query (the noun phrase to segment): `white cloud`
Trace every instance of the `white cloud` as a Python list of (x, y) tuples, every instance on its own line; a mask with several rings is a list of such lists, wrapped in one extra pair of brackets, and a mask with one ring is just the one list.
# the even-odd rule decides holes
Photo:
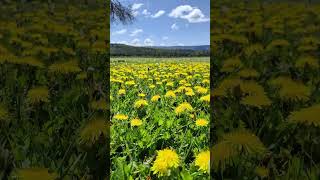
[(117, 44), (128, 44), (128, 42), (126, 41), (118, 41)]
[(174, 30), (178, 30), (179, 28), (178, 24), (177, 26), (176, 23), (174, 23), (173, 25), (172, 23), (171, 29)]
[(148, 38), (144, 40), (144, 45), (149, 46), (153, 46), (154, 42), (150, 39)]
[(196, 7), (192, 7), (189, 5), (181, 5), (172, 10), (170, 14), (169, 13), (169, 17), (185, 19), (188, 20), (189, 23), (196, 23), (207, 22), (211, 20), (205, 16), (200, 9)]
[(151, 13), (146, 9), (145, 8), (142, 12), (142, 14), (146, 16), (147, 18)]
[(142, 3), (134, 3), (131, 8), (133, 11), (136, 10), (140, 9), (143, 5)]
[(118, 35), (125, 34), (127, 31), (127, 29), (121, 29), (123, 30), (114, 31), (116, 32), (112, 33), (114, 35)]
[(141, 29), (135, 29), (135, 30), (131, 32), (130, 36), (134, 36), (138, 35), (138, 34), (143, 32), (143, 30)]
[(184, 46), (184, 44), (182, 43), (178, 43), (178, 46)]
[(173, 9), (169, 15), (170, 17), (179, 18), (184, 16), (191, 12), (193, 9), (194, 8), (189, 5), (182, 5), (180, 6), (179, 6), (174, 9)]
[(163, 43), (161, 43), (160, 46), (165, 46), (165, 44)]
[(139, 11), (132, 11), (132, 15), (135, 17), (139, 15), (140, 14)]
[(163, 15), (164, 13), (165, 15), (165, 11), (163, 10), (159, 10), (158, 12), (153, 15), (150, 16), (153, 18), (157, 18)]
[(133, 39), (130, 44), (136, 46), (140, 46), (140, 39), (135, 38), (137, 39)]
[(167, 40), (170, 39), (166, 36), (163, 36), (162, 39), (163, 40)]
[(139, 15), (140, 14), (138, 10), (144, 5), (141, 3), (134, 3), (131, 8), (133, 16), (135, 17)]

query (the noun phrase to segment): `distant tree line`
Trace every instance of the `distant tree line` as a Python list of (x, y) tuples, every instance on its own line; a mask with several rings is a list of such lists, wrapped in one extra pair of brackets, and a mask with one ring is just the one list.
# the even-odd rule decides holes
[(118, 56), (133, 56), (154, 57), (195, 57), (210, 56), (210, 52), (207, 50), (198, 50), (178, 49), (166, 49), (147, 47), (139, 47), (131, 46), (120, 44), (111, 44), (110, 49), (110, 55), (115, 57)]

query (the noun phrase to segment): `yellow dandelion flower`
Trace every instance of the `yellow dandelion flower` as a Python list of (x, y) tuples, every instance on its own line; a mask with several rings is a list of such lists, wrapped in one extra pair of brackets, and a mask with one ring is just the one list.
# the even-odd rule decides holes
[(296, 62), (295, 66), (299, 68), (303, 68), (307, 65), (311, 68), (317, 69), (318, 67), (319, 69), (319, 64), (317, 59), (315, 57), (309, 56), (302, 56), (304, 57), (300, 57)]
[(141, 120), (137, 118), (136, 118), (132, 120), (131, 120), (130, 124), (131, 122), (131, 126), (138, 126), (142, 125), (142, 120)]
[(298, 123), (298, 124), (313, 125), (317, 127), (320, 127), (320, 118), (319, 114), (320, 110), (320, 104), (316, 104), (318, 105), (313, 105), (313, 106), (301, 109), (302, 110), (292, 112), (289, 116), (289, 122)]
[(133, 81), (129, 81), (125, 82), (125, 85), (131, 86), (137, 84)]
[(114, 119), (121, 120), (127, 120), (128, 118), (128, 116), (123, 114), (116, 114), (114, 117)]
[(209, 79), (205, 79), (201, 82), (204, 84), (210, 84), (210, 80)]
[(202, 94), (206, 94), (208, 91), (208, 89), (202, 87), (198, 87), (200, 88), (197, 88), (197, 93)]
[(72, 61), (64, 62), (55, 63), (49, 66), (49, 72), (58, 73), (64, 74), (73, 73), (81, 72), (81, 70), (78, 65), (78, 62), (74, 60), (70, 60)]
[(26, 180), (34, 180), (38, 179), (45, 180), (54, 180), (59, 176), (55, 173), (50, 173), (49, 174), (48, 169), (44, 168), (27, 168), (23, 169), (18, 169), (17, 172), (17, 176), (19, 179)]
[(166, 176), (171, 168), (176, 168), (178, 167), (180, 163), (180, 159), (177, 153), (173, 150), (166, 148), (168, 149), (160, 150), (157, 153), (156, 160), (155, 160), (153, 165), (151, 168), (151, 170), (155, 173), (153, 174), (157, 174), (160, 176)]
[(242, 70), (238, 72), (239, 76), (243, 78), (256, 78), (260, 75), (259, 74), (255, 69), (245, 68), (247, 69), (242, 69)]
[(200, 127), (207, 126), (209, 122), (205, 119), (197, 119), (196, 121), (196, 125)]
[(193, 90), (191, 90), (184, 93), (188, 96), (194, 96), (195, 94)]
[(152, 85), (149, 85), (150, 90), (151, 89), (155, 88), (155, 85), (151, 84)]
[(120, 89), (119, 88), (118, 93), (119, 96), (124, 95), (126, 94), (126, 90), (124, 89)]
[(148, 105), (148, 102), (146, 100), (142, 99), (139, 100), (137, 100), (134, 104), (135, 109), (136, 108), (140, 108)]
[(175, 93), (171, 90), (169, 91), (165, 94), (166, 99), (167, 98), (175, 98), (176, 97)]
[(260, 167), (256, 167), (255, 170), (255, 175), (256, 173), (259, 177), (264, 178), (268, 177), (269, 175), (269, 170), (267, 168), (259, 166)]
[(199, 99), (201, 100), (199, 101), (210, 102), (210, 94), (209, 94), (205, 96), (203, 96)]
[(233, 157), (235, 157), (238, 153), (233, 146), (229, 143), (224, 142), (226, 141), (222, 141), (217, 144), (213, 146), (212, 150), (212, 154), (213, 168), (217, 170), (219, 167), (223, 170), (225, 167)]
[(242, 150), (246, 153), (250, 154), (251, 153), (261, 154), (266, 152), (266, 148), (265, 147), (258, 137), (246, 130), (236, 130), (236, 131), (228, 133), (223, 136), (224, 141), (231, 144), (235, 149)]
[(199, 167), (199, 170), (203, 171), (208, 173), (209, 172), (210, 164), (210, 151), (207, 150), (207, 151), (200, 152), (196, 157), (195, 161), (195, 165)]
[(27, 101), (32, 104), (37, 104), (41, 102), (49, 102), (49, 91), (47, 87), (36, 87), (34, 88), (29, 90), (29, 91), (27, 95)]
[(270, 106), (272, 102), (271, 101), (265, 94), (261, 94), (257, 95), (250, 95), (243, 98), (242, 97), (241, 104), (257, 107), (261, 109), (264, 106)]
[(237, 57), (233, 57), (235, 58), (232, 58), (225, 60), (223, 65), (221, 69), (222, 72), (230, 72), (234, 71), (239, 68), (243, 66), (243, 65), (239, 58)]
[(144, 97), (147, 96), (143, 93), (139, 93), (138, 96), (140, 97)]
[(84, 126), (84, 127), (80, 133), (80, 144), (92, 145), (93, 144), (97, 141), (98, 141), (101, 135), (105, 137), (106, 137), (107, 133), (107, 125), (106, 120), (102, 117), (96, 117), (92, 119)]
[(173, 87), (174, 86), (174, 82), (167, 82), (166, 85), (167, 86)]
[(189, 103), (185, 102), (181, 104), (177, 107), (176, 106), (175, 112), (178, 116), (179, 115), (185, 112), (188, 112), (193, 111), (193, 108)]
[(152, 97), (151, 100), (153, 102), (155, 102), (159, 100), (160, 99), (160, 95), (156, 95)]

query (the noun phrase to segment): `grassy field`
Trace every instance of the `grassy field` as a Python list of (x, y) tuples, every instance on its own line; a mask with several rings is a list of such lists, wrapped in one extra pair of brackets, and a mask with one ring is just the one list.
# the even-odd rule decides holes
[(43, 179), (99, 179), (106, 178), (108, 161), (107, 140), (108, 135), (106, 94), (107, 90), (102, 88), (109, 83), (106, 77), (108, 55), (106, 42), (108, 30), (106, 26), (107, 20), (105, 5), (99, 2), (93, 3), (90, 7), (82, 3), (72, 4), (60, 3), (42, 3), (38, 1), (17, 3), (8, 1), (0, 6), (1, 13), (0, 18), (0, 179), (30, 179), (34, 180)]
[(210, 57), (183, 57), (175, 58), (177, 57), (167, 58), (160, 58), (142, 57), (111, 57), (111, 63), (124, 62), (144, 63), (154, 62), (152, 63), (161, 62), (207, 62), (207, 64), (210, 60)]
[(211, 140), (213, 144), (212, 150), (213, 168), (211, 172), (213, 179), (264, 179), (289, 180), (294, 179), (317, 180), (320, 176), (320, 128), (320, 120), (319, 116), (320, 108), (320, 88), (319, 52), (320, 38), (319, 34), (320, 12), (320, 4), (308, 4), (307, 2), (277, 1), (272, 2), (254, 1), (217, 1), (211, 11), (212, 28), (211, 33), (213, 60), (210, 65), (215, 69), (211, 73), (213, 80), (213, 97), (214, 123), (215, 128)]
[(209, 179), (209, 151), (208, 147), (209, 139), (209, 125), (210, 121), (209, 108), (210, 94), (209, 87), (209, 58), (163, 58), (159, 59), (153, 58), (111, 58), (111, 148), (112, 170), (112, 179), (154, 179), (158, 177), (162, 179), (187, 179), (191, 177), (195, 179)]

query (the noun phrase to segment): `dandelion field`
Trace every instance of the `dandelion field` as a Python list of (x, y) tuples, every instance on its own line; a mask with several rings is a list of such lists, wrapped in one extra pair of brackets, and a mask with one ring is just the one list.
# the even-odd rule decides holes
[(111, 170), (111, 179), (202, 179), (209, 179), (209, 160), (210, 156), (208, 142), (209, 144), (209, 125), (210, 121), (209, 106), (210, 99), (209, 66), (209, 58), (195, 58), (177, 59), (131, 58), (111, 58), (111, 89), (110, 93), (111, 105), (111, 124), (110, 128), (111, 134), (111, 159), (112, 163)]
[(108, 153), (108, 127), (107, 91), (104, 87), (108, 86), (108, 56), (107, 45), (108, 39), (107, 16), (108, 12), (104, 3), (97, 1), (91, 4), (86, 4), (78, 1), (74, 3), (57, 2), (25, 1), (18, 2), (12, 1), (2, 1), (0, 8), (1, 13), (0, 18), (0, 179), (30, 179), (34, 180), (41, 179), (103, 179), (107, 177)]
[(284, 180), (299, 179), (317, 180), (320, 176), (320, 130), (320, 121), (319, 117), (320, 109), (320, 101), (319, 38), (320, 6), (314, 3), (282, 1), (274, 2), (252, 1), (217, 1), (211, 7), (211, 36), (212, 56), (211, 67), (213, 106), (213, 121), (214, 128), (211, 139), (212, 149), (211, 175), (213, 179), (278, 179)]

